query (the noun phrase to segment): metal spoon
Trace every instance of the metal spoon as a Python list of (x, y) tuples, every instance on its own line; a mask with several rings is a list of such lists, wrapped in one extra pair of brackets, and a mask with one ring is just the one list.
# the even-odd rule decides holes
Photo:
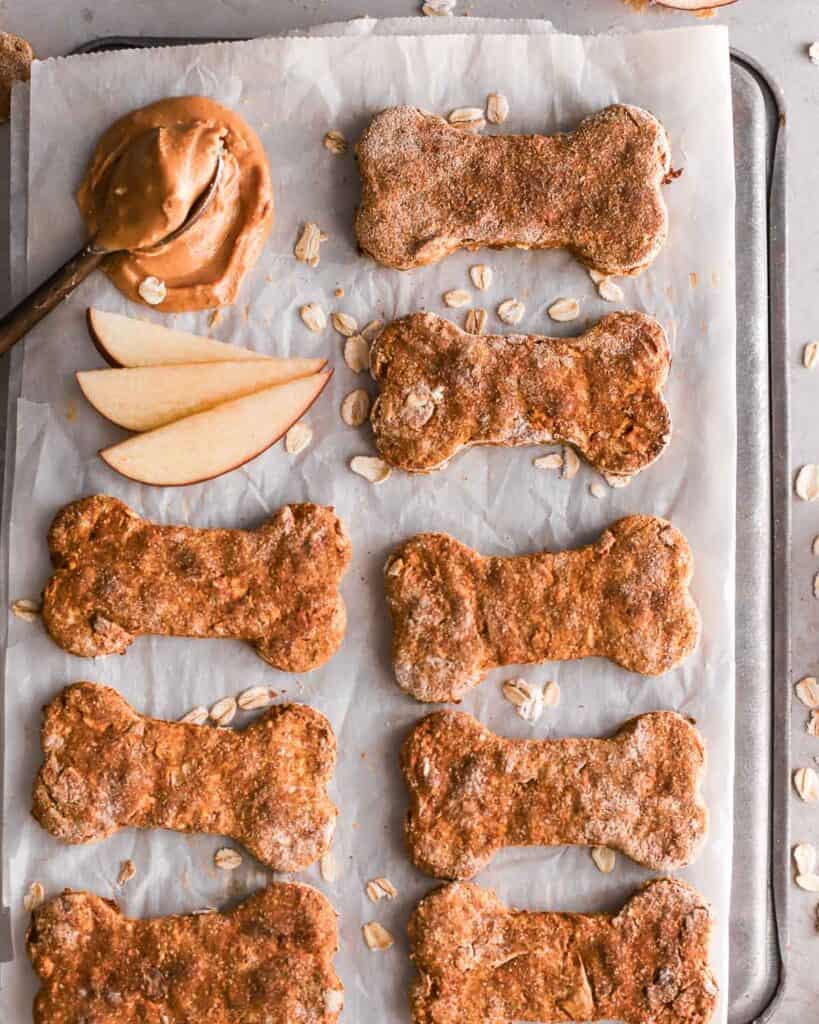
[[(0, 319), (0, 357), (6, 352), (42, 319), (110, 256), (127, 250), (107, 250), (98, 248), (92, 238), (80, 251), (55, 272), (32, 293), (20, 302)], [(162, 240), (150, 246), (131, 251), (142, 253), (149, 253), (175, 240), (190, 228), (204, 214), (218, 187), (223, 169), (223, 157), (219, 151), (212, 176), (207, 186), (192, 205), (185, 220)]]

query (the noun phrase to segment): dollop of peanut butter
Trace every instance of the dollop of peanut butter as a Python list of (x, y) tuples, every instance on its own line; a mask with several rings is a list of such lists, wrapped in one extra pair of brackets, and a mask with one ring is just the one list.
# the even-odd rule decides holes
[[(268, 162), (258, 137), (240, 116), (208, 98), (192, 96), (166, 99), (134, 111), (117, 121), (100, 139), (76, 197), (91, 237), (102, 249), (125, 250), (107, 259), (103, 267), (120, 290), (133, 301), (143, 302), (138, 286), (147, 277), (159, 278), (166, 286), (166, 298), (154, 308), (169, 312), (198, 310), (233, 303), (246, 273), (255, 264), (273, 221), (274, 209)], [(158, 244), (185, 221), (195, 201), (209, 185), (221, 150), (223, 165), (217, 190), (203, 213), (189, 229), (167, 244)]]

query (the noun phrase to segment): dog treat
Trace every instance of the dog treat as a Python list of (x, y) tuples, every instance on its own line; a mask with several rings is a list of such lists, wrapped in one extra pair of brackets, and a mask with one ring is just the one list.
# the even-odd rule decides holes
[(467, 879), (475, 876), (503, 846), (597, 845), (617, 849), (651, 870), (670, 870), (686, 866), (694, 859), (707, 830), (707, 811), (698, 791), (706, 762), (703, 741), (693, 724), (674, 712), (649, 713), (630, 720), (610, 739), (513, 740), (497, 736), (468, 714), (442, 710), (424, 718), (412, 731), (402, 747), (401, 768), (412, 799), (405, 830), (411, 860), (419, 869), (439, 878)]
[(125, 827), (160, 828), (229, 836), (274, 871), (301, 870), (318, 859), (331, 845), (337, 811), (325, 792), (335, 766), (336, 742), (330, 723), (321, 713), (301, 704), (285, 704), (272, 707), (243, 731), (158, 720), (139, 715), (114, 689), (84, 681), (65, 688), (45, 709), (40, 739), (45, 758), (34, 786), (33, 815), (42, 826), (63, 842), (75, 844), (100, 840)]
[(380, 455), (393, 466), (411, 472), (427, 472), (442, 466), (463, 447), (478, 444), (513, 446), (557, 442), (571, 444), (598, 470), (610, 476), (630, 477), (658, 458), (671, 437), (670, 415), (661, 395), (672, 359), (664, 330), (655, 319), (637, 312), (608, 314), (580, 337), (563, 339), (529, 335), (470, 335), (451, 322), (431, 314), (417, 313), (390, 323), (375, 342), (371, 354), (371, 371), (381, 390), (370, 417)]
[(718, 986), (708, 963), (713, 919), (709, 903), (688, 884), (664, 877), (647, 883), (614, 915), (517, 911), (505, 905), (493, 892), (470, 883), (454, 883), (434, 891), (420, 902), (409, 922), (411, 955), (419, 972), (411, 988), (410, 1000), (413, 1024), (511, 1024), (515, 1021), (547, 1022), (616, 1020), (629, 1024), (708, 1024), (717, 1003)]
[(117, 499), (99, 494), (70, 504), (57, 514), (49, 532), (49, 548), (56, 571), (43, 593), (42, 619), (53, 640), (70, 653), (85, 658), (124, 652), (137, 635), (160, 634), (173, 636), (234, 638), (252, 641), (261, 657), (280, 670), (304, 673), (326, 662), (340, 645), (346, 626), (346, 610), (338, 588), (351, 554), (350, 543), (342, 524), (331, 508), (310, 504), (285, 505), (257, 530), (198, 529), (186, 526), (162, 526), (146, 521)]
[(503, 665), (605, 656), (627, 669), (645, 675), (659, 675), (679, 664), (697, 646), (700, 616), (687, 588), (693, 572), (693, 558), (685, 537), (664, 519), (636, 514), (614, 522), (594, 543), (576, 550), (539, 553), (515, 557), (484, 557), (447, 534), (419, 534), (402, 545), (388, 560), (385, 571), (387, 600), (393, 621), (393, 667), (399, 685), (420, 701), (456, 702), (492, 668)]
[(360, 248), (379, 262), (395, 269), (409, 269), (432, 263), (461, 248), (566, 248), (589, 267), (607, 275), (636, 275), (653, 261), (667, 238), (667, 213), (660, 189), (671, 169), (670, 144), (664, 128), (652, 114), (634, 106), (612, 105), (582, 120), (575, 132), (550, 135), (473, 135), (439, 117), (405, 105), (379, 112), (364, 132), (356, 148), (363, 194), (354, 225)]
[(135, 920), (124, 917), (114, 902), (88, 892), (66, 891), (35, 909), (27, 936), (27, 952), (42, 984), (34, 1003), (34, 1024), (179, 1024), (201, 1020), (213, 1024), (292, 1024), (296, 1021), (327, 1024), (337, 1021), (343, 1004), (343, 987), (331, 963), (338, 946), (336, 915), (323, 894), (306, 885), (274, 882), (229, 911)]
[(34, 55), (30, 44), (24, 38), (5, 32), (0, 32), (0, 124), (8, 121), (10, 115), (11, 97), (12, 88), (15, 82), (29, 80), (30, 76), (31, 64), (34, 59)]

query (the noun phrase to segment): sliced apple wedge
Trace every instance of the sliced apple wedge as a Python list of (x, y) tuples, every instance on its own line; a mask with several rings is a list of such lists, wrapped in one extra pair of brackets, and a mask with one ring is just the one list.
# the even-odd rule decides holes
[(125, 368), (77, 372), (76, 377), (85, 397), (99, 413), (119, 426), (139, 432), (152, 430), (230, 400), (262, 390), (271, 386), (314, 375), (324, 367), (326, 360), (315, 358), (294, 358)]
[(104, 359), (113, 367), (133, 367), (244, 360), (257, 360), (269, 358), (252, 350), (168, 328), (151, 322), (89, 308), (87, 312), (87, 322), (92, 341)]
[(98, 453), (109, 466), (124, 476), (141, 483), (163, 486), (180, 486), (201, 482), (223, 474), (248, 462), (276, 442), (309, 408), (329, 381), (332, 369), (284, 384), (279, 384), (225, 403), (146, 433), (136, 435)]
[(678, 10), (690, 12), (699, 12), (732, 5), (738, 0), (655, 0), (658, 6)]

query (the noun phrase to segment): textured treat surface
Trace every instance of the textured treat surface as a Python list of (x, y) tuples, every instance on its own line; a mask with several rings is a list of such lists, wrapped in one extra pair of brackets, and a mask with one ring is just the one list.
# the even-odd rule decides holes
[(43, 594), (43, 621), (52, 638), (68, 652), (85, 658), (124, 652), (136, 636), (149, 634), (244, 639), (254, 643), (260, 656), (282, 671), (305, 671), (323, 664), (339, 647), (346, 625), (346, 612), (337, 587), (350, 559), (350, 543), (342, 524), (331, 508), (310, 504), (283, 506), (257, 530), (199, 529), (187, 526), (162, 526), (144, 520), (118, 499), (99, 494), (70, 504), (55, 517), (49, 532), (49, 547), (55, 571)]
[(696, 647), (700, 626), (699, 614), (687, 587), (693, 573), (693, 557), (685, 537), (665, 520), (639, 514), (616, 521), (595, 542), (581, 549), (507, 557), (484, 557), (447, 534), (419, 534), (395, 550), (385, 569), (387, 602), (393, 619), (392, 663), (398, 684), (420, 701), (456, 702), (492, 668), (497, 666), (601, 656), (642, 675), (659, 675), (679, 664)]
[(472, 135), (436, 116), (405, 105), (386, 109), (373, 119), (356, 147), (363, 192), (354, 227), (361, 250), (388, 267), (408, 269), (435, 262), (461, 247), (567, 248), (586, 265), (608, 275), (637, 274), (653, 261), (667, 237), (667, 213), (660, 189), (671, 168), (669, 142), (663, 126), (649, 112), (630, 105), (612, 105), (584, 119), (574, 132), (551, 135)]
[(580, 844), (613, 847), (652, 870), (671, 870), (692, 862), (707, 832), (707, 811), (698, 791), (705, 764), (704, 744), (694, 725), (673, 712), (647, 713), (629, 721), (611, 739), (512, 740), (497, 736), (468, 714), (444, 710), (430, 715), (413, 728), (402, 748), (401, 767), (412, 801), (405, 828), (408, 849), (415, 865), (429, 874), (448, 879), (471, 879), (503, 846)]
[(27, 40), (10, 33), (0, 32), (0, 123), (6, 122), (10, 117), (11, 95), (13, 84), (18, 81), (28, 81), (30, 77), (31, 64), (34, 58), (33, 50)]
[(343, 988), (331, 962), (338, 945), (336, 915), (324, 895), (306, 885), (273, 883), (229, 911), (139, 920), (124, 918), (114, 902), (87, 892), (68, 891), (35, 909), (27, 937), (27, 952), (42, 984), (34, 1003), (34, 1024), (180, 1024), (197, 1021), (213, 1024), (334, 1024), (343, 1004)]
[(469, 883), (455, 883), (435, 891), (420, 902), (409, 923), (411, 954), (418, 970), (410, 995), (413, 1024), (510, 1024), (514, 1022), (621, 1021), (630, 1024), (707, 1024), (714, 1012), (719, 988), (708, 963), (713, 919), (709, 904), (690, 885), (666, 878), (647, 882), (616, 915), (524, 912), (504, 905), (493, 892)]
[(370, 419), (381, 456), (393, 466), (412, 472), (427, 472), (443, 465), (463, 447), (476, 444), (517, 445), (557, 442), (572, 444), (593, 467), (609, 475), (629, 477), (647, 466), (661, 454), (670, 438), (671, 420), (661, 394), (670, 366), (670, 352), (664, 330), (655, 319), (640, 313), (615, 313), (606, 316), (580, 337), (563, 339), (521, 334), (480, 336), (467, 334), (453, 323), (432, 314), (416, 313), (387, 325), (371, 350), (371, 370), (381, 390)]
[(240, 843), (271, 870), (298, 871), (318, 859), (331, 844), (337, 811), (325, 792), (335, 766), (336, 742), (328, 719), (313, 709), (301, 704), (282, 704), (271, 708), (243, 731), (158, 720), (139, 715), (114, 689), (91, 683), (78, 683), (64, 689), (46, 708), (40, 739), (45, 758), (34, 786), (33, 815), (46, 830), (66, 843), (84, 843), (102, 839), (123, 827), (160, 828), (225, 835)]

